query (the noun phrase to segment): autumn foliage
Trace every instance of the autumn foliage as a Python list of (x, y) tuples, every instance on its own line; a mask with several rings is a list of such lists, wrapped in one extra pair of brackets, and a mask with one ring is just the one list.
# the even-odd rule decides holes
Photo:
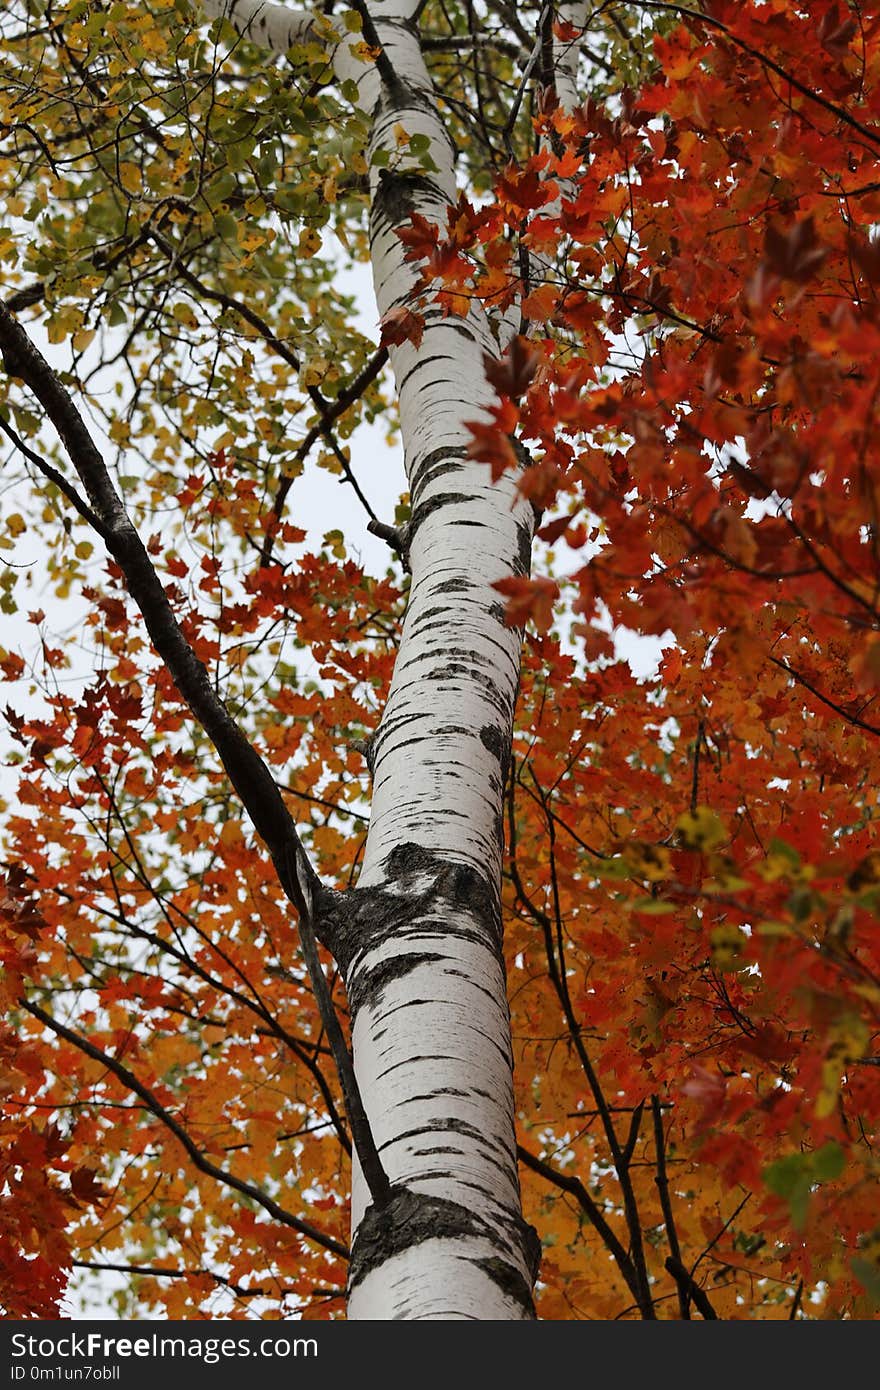
[[(400, 234), (423, 279), (411, 310), (385, 326), (385, 342), (417, 339), (426, 304), (459, 314), (473, 298), (523, 309), (519, 333), (489, 375), (498, 395), (492, 422), (474, 422), (472, 452), (498, 475), (530, 455), (519, 484), (543, 515), (534, 574), (501, 587), (511, 623), (526, 625), (521, 695), (508, 788), (505, 924), (525, 1207), (545, 1243), (537, 1296), (542, 1318), (874, 1318), (880, 1305), (877, 1149), (880, 1114), (880, 844), (876, 831), (880, 777), (880, 483), (875, 458), (880, 417), (880, 14), (858, 4), (712, 0), (703, 13), (659, 4), (647, 81), (565, 114), (547, 88), (534, 115), (535, 154), (501, 168), (492, 200), (461, 200), (445, 229), (415, 218)], [(317, 1011), (296, 952), (295, 928), (272, 872), (125, 601), (119, 570), (107, 566), (84, 625), (103, 665), (80, 695), (54, 680), (65, 659), (49, 639), (42, 644), (44, 714), (7, 713), (22, 759), (19, 809), (7, 818), (8, 873), (0, 925), (7, 1105), (0, 1135), (0, 1260), (6, 1316), (53, 1316), (74, 1261), (132, 1268), (137, 1308), (165, 1316), (341, 1315), (345, 1280), (349, 1141)], [(332, 547), (284, 567), (265, 552), (227, 583), (209, 538), (277, 534), (278, 519), (231, 452), (215, 454), (176, 488), (182, 526), (202, 553), (198, 570), (158, 539), (154, 557), (200, 655), (215, 666), (291, 801), (322, 875), (342, 888), (356, 878), (368, 788), (357, 741), (375, 725), (390, 675), (405, 592), (398, 578), (373, 579)], [(634, 676), (623, 632), (658, 639), (656, 670)], [(309, 653), (314, 680), (301, 679), (276, 634)], [(45, 1012), (91, 1045), (46, 1031)], [(6, 678), (22, 677), (23, 659), (7, 652)]]

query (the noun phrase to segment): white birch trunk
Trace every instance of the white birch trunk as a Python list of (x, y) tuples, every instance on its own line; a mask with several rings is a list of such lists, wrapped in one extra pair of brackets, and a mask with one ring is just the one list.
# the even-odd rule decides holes
[[(502, 801), (518, 676), (520, 634), (507, 628), (493, 581), (527, 569), (532, 535), (532, 509), (518, 501), (511, 478), (492, 486), (487, 467), (466, 460), (467, 425), (491, 399), (482, 354), (498, 352), (484, 314), (476, 309), (465, 321), (429, 311), (422, 343), (392, 349), (412, 510), (409, 528), (410, 598), (389, 698), (372, 746), (374, 783), (371, 822), (361, 874), (345, 925), (346, 980), (352, 1009), (355, 1068), (379, 1153), (398, 1194), (389, 1211), (373, 1212), (357, 1169), (353, 1185), (354, 1252), (349, 1307), (350, 1318), (520, 1318), (530, 1316), (535, 1249), (520, 1214), (513, 1113), (512, 1058), (500, 931)], [(457, 194), (450, 147), (414, 28), (406, 24), (416, 5), (371, 5), (379, 36), (400, 81), (379, 94), (372, 145), (395, 147), (393, 126), (429, 136), (438, 173), (425, 176), (416, 168), (376, 176), (371, 219), (373, 274), (380, 316), (407, 301), (416, 276), (394, 231), (416, 212), (442, 225)]]
[[(333, 919), (322, 928), (345, 975), (351, 1009), (355, 1071), (369, 1122), (394, 1194), (389, 1205), (375, 1210), (355, 1161), (349, 1317), (376, 1319), (521, 1319), (531, 1317), (538, 1244), (521, 1215), (514, 1130), (511, 1041), (501, 942), (500, 881), (503, 841), (503, 797), (518, 679), (521, 634), (507, 627), (494, 581), (528, 571), (534, 519), (509, 476), (492, 485), (487, 466), (466, 460), (467, 421), (479, 418), (493, 394), (485, 379), (483, 355), (499, 351), (484, 313), (476, 307), (465, 320), (429, 310), (422, 342), (391, 349), (412, 507), (408, 538), (412, 588), (389, 698), (370, 750), (374, 777), (371, 823), (358, 888), (336, 898)], [(438, 173), (424, 174), (416, 160), (372, 172), (371, 240), (374, 282), (380, 315), (406, 303), (417, 275), (395, 233), (414, 211), (444, 226), (447, 205), (457, 197), (452, 151), (418, 41), (416, 0), (386, 0), (367, 7), (395, 74), (393, 83), (355, 60), (346, 41), (332, 53), (337, 73), (360, 81), (359, 105), (373, 115), (371, 150), (385, 146), (400, 160), (393, 127), (429, 136)], [(252, 38), (280, 48), (310, 31), (311, 17), (243, 0), (230, 18)], [(221, 0), (209, 0), (209, 13), (221, 12)]]

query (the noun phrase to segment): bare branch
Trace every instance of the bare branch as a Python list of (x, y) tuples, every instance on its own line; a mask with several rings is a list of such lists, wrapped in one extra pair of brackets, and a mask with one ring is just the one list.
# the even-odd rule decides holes
[(849, 712), (842, 706), (820, 692), (812, 682), (786, 662), (768, 654), (767, 659), (806, 689), (823, 704), (841, 716), (845, 721), (874, 735), (880, 735), (880, 727), (868, 723), (853, 713)]
[[(671, 1258), (678, 1268), (683, 1269), (680, 1246), (671, 1201), (666, 1164), (666, 1145), (663, 1127), (662, 1111), (659, 1099), (656, 1094), (651, 1097), (656, 1156), (656, 1171), (655, 1181), (659, 1193)], [(690, 1278), (685, 1285), (674, 1271), (670, 1270), (677, 1282), (680, 1312), (682, 1320), (690, 1320), (690, 1305), (692, 1298), (690, 1286), (693, 1282)]]
[(0, 415), (0, 429), (23, 456), (31, 462), (46, 479), (54, 484), (71, 503), (75, 509), (103, 539), (107, 540), (101, 520), (89, 506), (76, 490), (61, 473), (32, 450), (10, 425)]
[(518, 1159), (526, 1166), (560, 1189), (575, 1197), (590, 1222), (615, 1260), (627, 1285), (636, 1301), (641, 1305), (638, 1279), (630, 1256), (609, 1224), (601, 1210), (579, 1178), (561, 1173), (546, 1161), (539, 1158), (523, 1146), (517, 1145)]
[(724, 22), (707, 14), (679, 4), (668, 3), (664, 0), (638, 0), (638, 7), (654, 11), (670, 12), (696, 20), (713, 30), (721, 33), (736, 47), (776, 74), (804, 97), (820, 106), (839, 120), (862, 135), (874, 147), (880, 146), (880, 131), (865, 125), (847, 111), (795, 77), (793, 73), (731, 31)]

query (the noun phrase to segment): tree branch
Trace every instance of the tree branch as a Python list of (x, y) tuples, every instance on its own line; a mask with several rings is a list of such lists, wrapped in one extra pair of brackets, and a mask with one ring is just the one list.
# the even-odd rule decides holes
[[(371, 520), (375, 515), (333, 433), (332, 426), (336, 419), (356, 401), (376, 377), (387, 359), (387, 350), (380, 347), (365, 368), (335, 402), (328, 401), (314, 385), (307, 387), (307, 393), (319, 415), (318, 423), (310, 429), (297, 449), (295, 460), (303, 460), (318, 437), (325, 437), (342, 469), (346, 481), (350, 484)], [(206, 284), (180, 260), (180, 253), (157, 229), (150, 228), (149, 237), (168, 259), (181, 278), (199, 295), (238, 315), (260, 335), (272, 351), (298, 373), (301, 366), (300, 358), (283, 340), (279, 339), (265, 319), (251, 307), (223, 291), (215, 289)], [(273, 514), (279, 518), (293, 478), (284, 478), (280, 484), (273, 508)], [(271, 555), (273, 539), (270, 529), (260, 550), (261, 564), (267, 564)]]
[(125, 577), (127, 588), (141, 612), (153, 644), (187, 705), (214, 745), (230, 779), (256, 829), (267, 846), (283, 889), (298, 912), (300, 935), (315, 994), (336, 1063), (350, 1121), (353, 1141), (374, 1201), (380, 1206), (388, 1200), (391, 1190), (366, 1119), (353, 1068), (318, 957), (315, 930), (316, 909), (323, 887), (308, 859), (291, 816), (270, 771), (215, 692), (208, 673), (184, 635), (157, 574), (73, 399), (5, 305), (0, 304), (0, 354), (7, 372), (22, 379), (42, 405), (58, 433), (100, 521), (102, 539)]
[[(656, 1171), (655, 1182), (659, 1193), (671, 1258), (677, 1267), (683, 1269), (680, 1246), (672, 1208), (666, 1165), (666, 1146), (663, 1128), (662, 1111), (659, 1099), (655, 1093), (651, 1099), (656, 1155)], [(690, 1307), (691, 1297), (690, 1288), (682, 1283), (675, 1273), (678, 1290), (680, 1312), (682, 1320), (690, 1320)]]
[[(214, 743), (229, 776), (278, 867), (288, 842), (300, 847), (295, 825), (267, 767), (240, 730), (215, 692), (204, 664), (197, 658), (176, 619), (167, 596), (102, 459), (68, 391), (6, 307), (0, 303), (0, 354), (7, 372), (23, 380), (45, 410), (59, 434), (99, 521), (99, 533), (125, 576), (127, 588), (141, 612), (154, 645), (187, 705)], [(308, 912), (319, 882), (303, 851), (301, 858), (303, 880), (296, 885), (299, 911)]]
[(680, 1291), (680, 1297), (685, 1294), (689, 1297), (706, 1320), (717, 1320), (717, 1314), (706, 1293), (696, 1282), (679, 1260), (670, 1255), (665, 1261), (665, 1267), (676, 1282)]
[(841, 716), (845, 721), (874, 735), (880, 735), (880, 727), (869, 724), (854, 714), (850, 713), (842, 706), (820, 692), (814, 684), (784, 661), (769, 654), (767, 659), (808, 691), (823, 704)]
[(374, 518), (368, 523), (367, 530), (378, 538), (384, 540), (392, 551), (397, 554), (405, 570), (410, 571), (409, 556), (409, 534), (406, 526), (396, 527), (382, 522)]
[(188, 1269), (167, 1268), (116, 1262), (99, 1262), (73, 1259), (70, 1264), (75, 1268), (97, 1271), (108, 1271), (132, 1274), (144, 1277), (176, 1279), (203, 1276), (207, 1276), (236, 1296), (243, 1299), (274, 1294), (284, 1296), (286, 1292), (295, 1293), (295, 1289), (287, 1290), (283, 1289), (269, 1290), (261, 1286), (253, 1289), (247, 1288), (212, 1270), (204, 1268)]
[(632, 1295), (641, 1306), (640, 1291), (635, 1269), (630, 1256), (604, 1216), (601, 1210), (579, 1178), (561, 1173), (550, 1164), (534, 1155), (522, 1145), (517, 1145), (517, 1154), (520, 1161), (527, 1167), (558, 1188), (574, 1196), (617, 1264)]
[(108, 539), (101, 520), (64, 476), (60, 472), (34, 452), (8, 423), (0, 415), (0, 430), (20, 453), (33, 464), (46, 479), (54, 484), (71, 503), (74, 508), (105, 541)]
[[(555, 829), (552, 819), (547, 817), (551, 879), (554, 897), (554, 908), (559, 939), (559, 961), (554, 951), (551, 919), (543, 911), (538, 919), (543, 931), (549, 972), (563, 1012), (571, 1039), (598, 1109), (621, 1189), (631, 1244), (633, 1266), (636, 1274), (638, 1291), (635, 1295), (644, 1319), (656, 1319), (644, 1250), (639, 1210), (630, 1170), (630, 1162), (641, 1116), (641, 1106), (637, 1106), (631, 1120), (629, 1138), (625, 1146), (621, 1146), (599, 1079), (586, 1048), (574, 1010), (568, 985), (562, 949), (561, 918), (556, 878)], [(550, 799), (540, 785), (532, 767), (531, 772), (542, 806), (546, 809)]]
[[(296, 450), (295, 461), (303, 461), (320, 435), (328, 437), (331, 425), (356, 402), (378, 376), (388, 359), (387, 349), (380, 346), (360, 373), (333, 402), (324, 401), (319, 421), (309, 429)], [(286, 499), (293, 482), (292, 475), (281, 478), (272, 508), (272, 515), (276, 523), (280, 520)], [(342, 451), (336, 456), (341, 458), (347, 478), (351, 483), (361, 502), (372, 518), (372, 510), (360, 490)], [(266, 566), (270, 561), (274, 543), (273, 527), (270, 523), (260, 554), (261, 563)]]
[[(251, 1012), (265, 1024), (265, 1031), (283, 1044), (312, 1075), (327, 1108), (327, 1114), (345, 1152), (351, 1154), (351, 1142), (345, 1130), (328, 1083), (316, 1059), (311, 1056), (309, 1045), (283, 1027), (250, 981), (232, 966), (233, 970), (248, 988), (250, 995), (214, 976), (185, 950), (149, 930), (130, 921), (123, 911), (120, 903), (118, 912), (114, 912), (108, 907), (93, 907), (93, 911), (113, 922), (129, 935), (148, 942), (210, 988)], [(183, 918), (184, 923), (197, 934), (199, 938), (229, 966), (229, 960), (212, 939), (199, 929), (198, 925), (184, 913), (180, 907), (173, 903), (169, 906)], [(165, 920), (177, 936), (168, 907), (148, 876), (143, 872), (136, 875), (156, 901)], [(73, 896), (56, 887), (55, 891), (61, 897), (72, 902)]]
[(776, 74), (807, 99), (813, 102), (862, 135), (873, 145), (880, 146), (880, 132), (865, 125), (837, 104), (824, 97), (799, 80), (789, 71), (736, 34), (722, 21), (707, 14), (679, 4), (669, 3), (664, 0), (637, 0), (639, 8), (674, 13), (693, 19), (722, 34), (736, 47)]
[(380, 39), (367, 5), (364, 0), (348, 0), (349, 4), (361, 18), (363, 38), (373, 51), (377, 69), (384, 85), (390, 93), (401, 87), (400, 79)]
[(214, 1178), (257, 1203), (276, 1220), (342, 1258), (348, 1259), (348, 1248), (308, 1222), (293, 1215), (258, 1188), (220, 1168), (205, 1156), (188, 1133), (158, 1099), (128, 1068), (82, 1036), (62, 1024), (37, 1005), (21, 997), (18, 1003), (54, 1033), (103, 1066), (143, 1101), (149, 1109), (176, 1137), (197, 1169)]
[(316, 15), (308, 10), (292, 10), (285, 5), (267, 0), (202, 0), (202, 7), (208, 19), (225, 18), (243, 38), (270, 50), (280, 56), (294, 46), (318, 37), (315, 28)]

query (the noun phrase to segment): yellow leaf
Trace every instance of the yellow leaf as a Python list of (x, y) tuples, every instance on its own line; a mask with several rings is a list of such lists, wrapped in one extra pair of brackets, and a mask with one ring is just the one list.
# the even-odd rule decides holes
[(327, 373), (329, 363), (325, 357), (318, 356), (303, 364), (299, 375), (300, 383), (305, 387), (316, 386), (322, 383)]
[(183, 301), (178, 301), (173, 307), (171, 312), (175, 320), (185, 327), (190, 328), (196, 327), (197, 323), (197, 319), (191, 305)]
[(328, 451), (322, 451), (317, 458), (317, 466), (335, 475), (341, 475), (343, 471), (342, 465), (335, 455)]
[(728, 832), (719, 818), (709, 807), (699, 806), (692, 812), (685, 813), (677, 819), (676, 826), (680, 841), (685, 848), (709, 853), (728, 840)]
[(350, 45), (350, 50), (353, 56), (363, 62), (374, 61), (378, 56), (380, 49), (371, 47), (365, 40), (357, 44)]
[(864, 1020), (856, 1014), (845, 1013), (835, 1021), (829, 1031), (826, 1055), (822, 1065), (820, 1090), (815, 1107), (817, 1118), (828, 1118), (837, 1107), (840, 1084), (848, 1069), (867, 1052), (871, 1039), (871, 1034)]
[(230, 819), (223, 824), (219, 833), (219, 841), (226, 848), (240, 844), (242, 839), (242, 824), (240, 820)]
[(346, 557), (343, 532), (337, 529), (326, 532), (324, 539), (324, 544), (328, 546), (334, 556), (340, 560), (344, 560)]
[(669, 876), (671, 863), (669, 850), (665, 846), (636, 841), (632, 841), (623, 846), (622, 857), (634, 877), (651, 882), (658, 882)]
[(142, 185), (142, 179), (140, 167), (128, 161), (122, 161), (119, 165), (118, 174), (123, 187), (130, 193), (137, 193), (141, 191)]
[(298, 243), (298, 248), (299, 254), (306, 258), (311, 258), (321, 249), (322, 241), (320, 234), (316, 229), (309, 227), (305, 227), (301, 232)]
[(147, 54), (154, 57), (167, 51), (167, 43), (160, 30), (156, 26), (152, 26), (140, 34), (140, 43)]

